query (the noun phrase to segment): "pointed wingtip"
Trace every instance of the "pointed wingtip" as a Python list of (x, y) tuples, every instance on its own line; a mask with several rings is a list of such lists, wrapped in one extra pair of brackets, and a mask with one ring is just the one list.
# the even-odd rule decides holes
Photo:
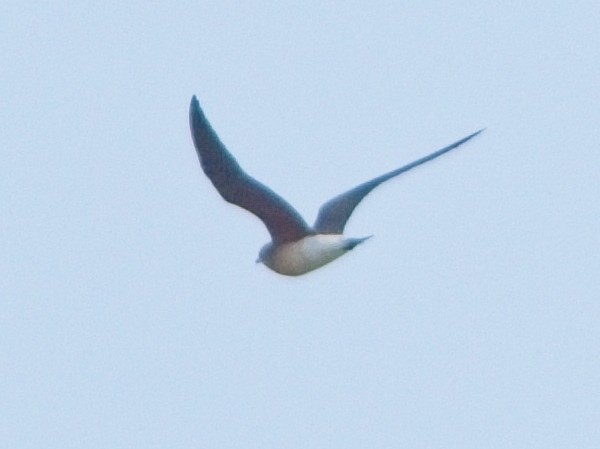
[(445, 148), (433, 154), (439, 155), (444, 153), (461, 145), (466, 142), (475, 137), (487, 129), (488, 128), (484, 127), (473, 133), (465, 137)]
[(197, 95), (193, 95), (191, 99), (190, 105), (190, 109), (195, 109), (199, 108), (199, 102), (196, 96)]
[(196, 95), (193, 95), (191, 99), (189, 110), (189, 115), (190, 125), (193, 130), (195, 126), (199, 126), (199, 123), (206, 120), (203, 112)]

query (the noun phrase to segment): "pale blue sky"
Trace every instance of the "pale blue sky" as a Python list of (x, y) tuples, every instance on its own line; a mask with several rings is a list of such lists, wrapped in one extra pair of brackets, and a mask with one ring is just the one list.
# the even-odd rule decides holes
[[(0, 6), (0, 274), (0, 447), (15, 448), (485, 448), (600, 448), (600, 129), (600, 3), (577, 0), (573, 2), (123, 2), (3, 2)], [(284, 196), (312, 222), (321, 203), (358, 183), (413, 160), (487, 125), (486, 132), (460, 149), (379, 188), (360, 205), (346, 229), (351, 236), (376, 236), (340, 260), (301, 278), (283, 278), (253, 262), (269, 235), (258, 219), (222, 201), (200, 169), (189, 134), (187, 114), (191, 94), (196, 94), (215, 129), (246, 170)]]

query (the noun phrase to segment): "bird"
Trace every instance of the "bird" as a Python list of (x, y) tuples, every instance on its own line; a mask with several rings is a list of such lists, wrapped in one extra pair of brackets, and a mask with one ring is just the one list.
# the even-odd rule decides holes
[(302, 216), (284, 199), (268, 187), (246, 173), (221, 141), (207, 119), (195, 94), (190, 103), (189, 116), (191, 135), (202, 169), (224, 200), (248, 211), (258, 217), (265, 225), (272, 239), (260, 249), (257, 263), (261, 263), (275, 272), (287, 276), (299, 276), (324, 266), (348, 252), (371, 237), (346, 237), (343, 233), (347, 222), (354, 210), (364, 197), (381, 184), (420, 165), (432, 160), (458, 147), (481, 133), (485, 128), (479, 130), (445, 147), (415, 161), (363, 183), (337, 196), (323, 204), (320, 208), (314, 226), (309, 226)]

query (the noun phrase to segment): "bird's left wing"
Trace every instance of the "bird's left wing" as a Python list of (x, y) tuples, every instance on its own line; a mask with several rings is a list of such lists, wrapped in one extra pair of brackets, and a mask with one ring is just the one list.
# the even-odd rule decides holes
[(375, 178), (360, 185), (328, 201), (320, 208), (314, 228), (318, 233), (333, 234), (341, 234), (349, 218), (356, 207), (364, 197), (380, 184), (390, 179), (438, 157), (463, 144), (483, 131), (482, 129), (458, 141), (431, 154), (402, 167)]

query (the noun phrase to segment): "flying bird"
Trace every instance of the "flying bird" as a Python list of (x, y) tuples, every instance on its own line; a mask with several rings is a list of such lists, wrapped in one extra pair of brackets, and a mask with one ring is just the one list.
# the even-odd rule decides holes
[(272, 240), (261, 248), (257, 262), (262, 263), (274, 271), (283, 275), (298, 276), (316, 269), (336, 259), (371, 237), (352, 238), (343, 236), (344, 228), (353, 211), (365, 196), (382, 183), (454, 149), (481, 133), (482, 129), (462, 139), (411, 163), (363, 183), (321, 205), (316, 221), (311, 228), (299, 213), (285, 200), (275, 192), (246, 173), (222, 143), (205, 116), (196, 97), (193, 95), (190, 106), (189, 117), (192, 137), (203, 171), (220, 194), (226, 201), (245, 209), (258, 217), (266, 226)]

